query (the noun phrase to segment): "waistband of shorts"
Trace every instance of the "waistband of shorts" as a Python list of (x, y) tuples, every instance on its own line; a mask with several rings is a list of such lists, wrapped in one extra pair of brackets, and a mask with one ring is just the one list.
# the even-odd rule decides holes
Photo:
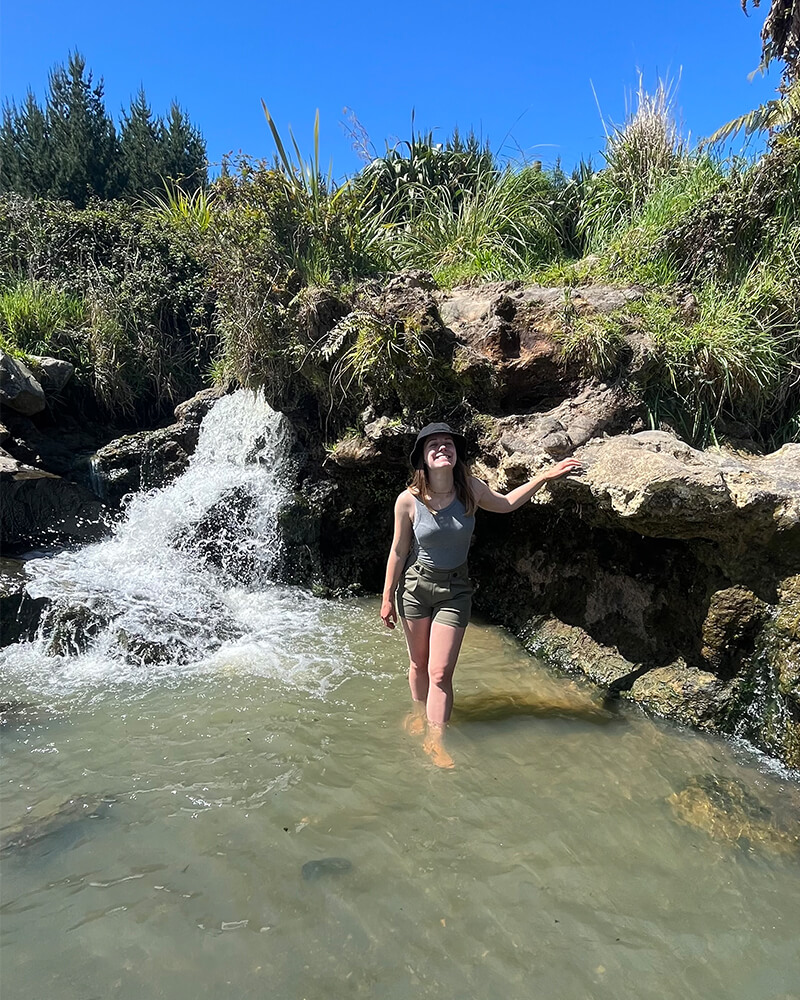
[(412, 570), (427, 578), (434, 580), (445, 580), (468, 574), (468, 566), (466, 562), (457, 567), (447, 570), (436, 569), (418, 561), (416, 561), (409, 566), (407, 571)]

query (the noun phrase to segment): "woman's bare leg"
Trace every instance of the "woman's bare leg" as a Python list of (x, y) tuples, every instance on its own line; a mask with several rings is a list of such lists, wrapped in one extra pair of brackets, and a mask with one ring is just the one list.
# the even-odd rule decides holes
[(443, 726), (448, 722), (451, 713), (453, 700), (452, 678), (466, 629), (453, 627), (434, 621), (430, 628), (428, 655), (428, 668), (429, 686), (427, 694), (427, 717), (430, 723)]
[(409, 654), (409, 685), (413, 702), (412, 709), (404, 724), (408, 732), (419, 735), (423, 730), (429, 687), (428, 661), (431, 618), (417, 619), (401, 618)]
[(427, 702), (428, 727), (423, 747), (435, 765), (442, 768), (454, 768), (454, 762), (444, 745), (444, 732), (451, 713), (453, 699), (452, 678), (464, 635), (466, 629), (439, 624), (434, 621), (431, 628), (428, 669), (430, 683)]
[(409, 683), (412, 699), (416, 702), (426, 702), (428, 696), (429, 686), (428, 664), (429, 658), (429, 648), (432, 618), (415, 619), (401, 618), (409, 655)]

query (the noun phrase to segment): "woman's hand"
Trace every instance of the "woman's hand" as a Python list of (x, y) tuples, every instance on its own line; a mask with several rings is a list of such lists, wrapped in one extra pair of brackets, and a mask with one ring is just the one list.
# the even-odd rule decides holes
[(395, 602), (392, 598), (384, 598), (381, 608), (380, 616), (385, 626), (390, 629), (394, 629), (398, 618), (396, 609)]
[(569, 473), (582, 471), (582, 464), (577, 460), (573, 458), (567, 458), (540, 474), (542, 479), (549, 480), (559, 478)]

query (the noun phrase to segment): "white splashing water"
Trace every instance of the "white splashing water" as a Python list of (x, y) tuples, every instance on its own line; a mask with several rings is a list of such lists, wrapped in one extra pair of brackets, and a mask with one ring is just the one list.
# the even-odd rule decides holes
[(191, 673), (227, 670), (277, 677), (319, 690), (334, 683), (346, 660), (330, 646), (328, 607), (301, 591), (268, 582), (279, 554), (278, 514), (290, 479), (292, 435), (287, 421), (255, 393), (242, 391), (219, 399), (202, 423), (198, 445), (186, 472), (166, 488), (134, 496), (111, 537), (78, 550), (28, 562), (30, 596), (49, 598), (53, 603), (34, 642), (10, 647), (1, 655), (0, 664), (8, 677), (25, 676), (27, 689), (70, 691), (95, 685), (163, 683)]

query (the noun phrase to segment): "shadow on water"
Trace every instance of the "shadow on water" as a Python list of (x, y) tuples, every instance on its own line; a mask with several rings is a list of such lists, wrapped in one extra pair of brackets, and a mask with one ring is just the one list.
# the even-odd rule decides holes
[(505, 692), (491, 691), (460, 696), (454, 709), (454, 720), (457, 724), (501, 721), (518, 717), (553, 718), (570, 719), (598, 725), (605, 725), (622, 719), (613, 702), (598, 701), (579, 691), (541, 694), (530, 692)]

